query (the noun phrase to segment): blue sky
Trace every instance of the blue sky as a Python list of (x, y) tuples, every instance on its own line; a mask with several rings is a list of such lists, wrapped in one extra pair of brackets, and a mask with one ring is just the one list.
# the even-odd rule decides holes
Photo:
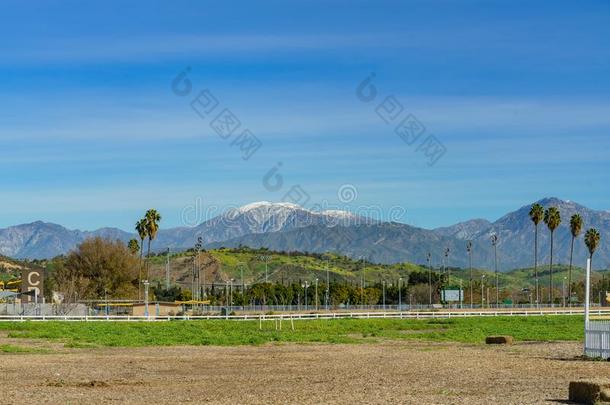
[[(601, 210), (610, 209), (607, 198), (610, 170), (610, 4), (606, 1), (349, 1), (203, 2), (79, 2), (75, 1), (3, 2), (0, 20), (0, 72), (3, 84), (0, 115), (0, 227), (41, 219), (83, 230), (113, 225), (128, 230), (145, 210), (154, 206), (164, 215), (163, 227), (182, 225), (185, 210), (202, 200), (203, 207), (228, 207), (261, 200), (280, 201), (292, 185), (299, 185), (311, 196), (307, 204), (355, 210), (378, 205), (385, 216), (396, 205), (406, 210), (399, 220), (419, 226), (436, 227), (475, 217), (491, 219), (545, 196), (559, 196)], [(231, 141), (222, 139), (190, 108), (189, 101), (206, 88), (260, 140), (263, 146), (246, 162)], [(411, 113), (446, 147), (446, 154), (431, 168), (422, 152), (402, 141), (374, 110), (390, 94), (404, 106), (404, 114)], [(373, 72), (378, 95), (371, 104), (356, 98), (356, 87)], [(180, 98), (171, 91), (172, 80), (188, 66), (193, 92)], [(280, 161), (284, 187), (276, 192), (264, 188), (261, 178)], [(357, 189), (357, 199), (343, 204), (336, 194), (345, 183)]]

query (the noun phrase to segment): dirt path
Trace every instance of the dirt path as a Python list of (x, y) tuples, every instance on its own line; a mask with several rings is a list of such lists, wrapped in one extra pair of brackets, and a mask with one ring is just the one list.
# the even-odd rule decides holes
[(89, 403), (108, 403), (112, 402), (147, 403), (206, 402), (217, 403), (356, 403), (471, 404), (522, 404), (566, 401), (569, 380), (585, 377), (610, 376), (610, 363), (577, 360), (581, 345), (571, 343), (521, 344), (510, 347), (498, 347), (406, 342), (391, 342), (380, 344), (352, 345), (270, 345), (259, 347), (187, 347), (120, 349), (71, 349), (59, 354), (0, 354), (0, 367), (3, 383), (2, 402)]

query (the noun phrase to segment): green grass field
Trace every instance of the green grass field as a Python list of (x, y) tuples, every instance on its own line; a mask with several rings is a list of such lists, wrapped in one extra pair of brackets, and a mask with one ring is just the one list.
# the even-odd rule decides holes
[(258, 321), (228, 321), (220, 320), (200, 321), (142, 322), (26, 322), (20, 323), (0, 322), (0, 331), (6, 331), (10, 338), (42, 339), (62, 342), (68, 347), (92, 347), (103, 346), (126, 347), (188, 345), (257, 345), (272, 342), (313, 343), (356, 343), (377, 342), (385, 340), (417, 340), (441, 342), (457, 342), (481, 344), (487, 335), (512, 335), (518, 341), (550, 341), (555, 340), (572, 341), (583, 340), (583, 318), (579, 316), (548, 316), (544, 317), (505, 317), (415, 320), (381, 319), (360, 319), (295, 321), (295, 331), (291, 330), (290, 321), (283, 321), (282, 330), (275, 330), (275, 321), (265, 321), (260, 331)]

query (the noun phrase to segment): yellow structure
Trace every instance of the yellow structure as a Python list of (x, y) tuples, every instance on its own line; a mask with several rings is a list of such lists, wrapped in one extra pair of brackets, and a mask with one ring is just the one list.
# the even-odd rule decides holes
[[(177, 314), (182, 311), (182, 305), (175, 303), (152, 302), (148, 304), (149, 316), (172, 316)], [(144, 303), (140, 303), (136, 304), (133, 304), (132, 308), (131, 315), (136, 316), (146, 316), (146, 309)]]

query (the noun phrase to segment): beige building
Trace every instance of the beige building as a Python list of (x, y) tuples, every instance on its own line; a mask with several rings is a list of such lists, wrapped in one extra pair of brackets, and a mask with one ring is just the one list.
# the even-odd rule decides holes
[[(152, 302), (148, 304), (149, 316), (169, 316), (176, 315), (183, 310), (181, 304), (162, 302)], [(136, 316), (146, 316), (145, 304), (141, 303), (133, 304), (132, 309), (131, 315)]]

